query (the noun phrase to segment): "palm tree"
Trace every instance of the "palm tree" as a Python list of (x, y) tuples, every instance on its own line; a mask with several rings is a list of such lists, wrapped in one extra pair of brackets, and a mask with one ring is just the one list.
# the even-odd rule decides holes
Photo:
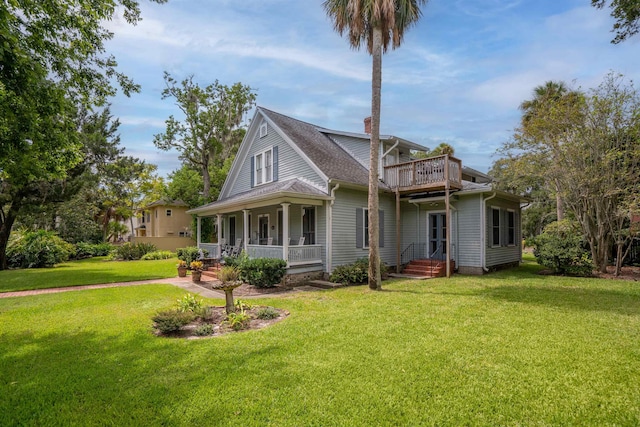
[[(547, 81), (545, 84), (535, 87), (533, 91), (533, 98), (522, 102), (519, 107), (523, 114), (521, 121), (522, 128), (525, 133), (535, 133), (536, 123), (536, 119), (545, 119), (551, 110), (552, 110), (562, 102), (572, 103), (576, 99), (577, 92), (569, 90), (568, 86), (563, 81)], [(558, 181), (554, 179), (553, 185), (556, 193), (556, 203), (557, 221), (564, 219), (564, 204), (561, 195), (561, 190)], [(544, 129), (545, 138), (545, 144), (554, 139), (554, 132), (558, 132), (558, 128), (552, 126)]]
[(381, 290), (380, 263), (378, 231), (379, 227), (378, 176), (380, 133), (381, 67), (383, 54), (390, 46), (395, 49), (401, 45), (405, 31), (419, 20), (421, 15), (420, 6), (426, 4), (428, 0), (326, 0), (323, 4), (324, 9), (333, 22), (335, 30), (341, 35), (347, 33), (351, 47), (358, 50), (365, 43), (372, 58), (372, 88), (370, 164), (368, 199), (369, 243), (369, 288), (376, 290)]

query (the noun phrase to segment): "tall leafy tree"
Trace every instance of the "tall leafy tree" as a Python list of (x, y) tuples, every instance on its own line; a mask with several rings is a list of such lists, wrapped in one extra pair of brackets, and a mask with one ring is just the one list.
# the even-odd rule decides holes
[(382, 81), (382, 53), (387, 51), (389, 47), (396, 48), (401, 45), (405, 31), (417, 22), (421, 16), (420, 7), (426, 4), (428, 0), (326, 0), (323, 5), (326, 12), (333, 22), (334, 30), (341, 35), (346, 33), (351, 47), (358, 50), (364, 44), (372, 58), (372, 88), (370, 166), (368, 196), (369, 246), (369, 288), (376, 290), (381, 290), (381, 279), (378, 228), (379, 229), (378, 171), (379, 165), (381, 85)]
[(198, 85), (191, 76), (178, 82), (165, 71), (164, 77), (166, 86), (162, 93), (162, 99), (173, 98), (184, 117), (181, 121), (172, 115), (166, 121), (166, 129), (164, 133), (155, 135), (154, 144), (162, 150), (177, 149), (183, 162), (200, 171), (203, 178), (203, 197), (206, 202), (211, 201), (211, 168), (220, 169), (227, 158), (234, 155), (244, 135), (243, 119), (245, 114), (254, 104), (256, 96), (251, 88), (238, 82), (231, 86), (223, 85), (217, 81), (205, 87)]
[[(42, 183), (65, 178), (68, 170), (80, 163), (82, 157), (74, 120), (74, 110), (79, 105), (88, 106), (101, 104), (116, 91), (115, 81), (127, 95), (139, 88), (118, 70), (116, 60), (105, 52), (104, 42), (114, 35), (103, 26), (118, 9), (129, 23), (134, 24), (141, 18), (137, 0), (114, 0), (101, 2), (93, 0), (11, 0), (0, 3), (0, 269), (6, 269), (6, 245), (16, 219), (27, 206), (40, 203), (41, 199), (33, 196)], [(161, 4), (167, 0), (151, 0)]]
[(637, 34), (640, 30), (640, 2), (637, 0), (591, 0), (592, 6), (601, 9), (608, 5), (611, 10), (611, 16), (616, 20), (612, 30), (616, 34), (610, 43), (617, 44)]

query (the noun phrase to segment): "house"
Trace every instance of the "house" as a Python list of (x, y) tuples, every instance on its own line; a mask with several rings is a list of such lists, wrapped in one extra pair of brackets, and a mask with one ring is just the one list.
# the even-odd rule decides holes
[(187, 213), (188, 205), (180, 200), (158, 200), (144, 207), (139, 210), (138, 222), (134, 229), (135, 235), (132, 239), (133, 243), (141, 242), (152, 243), (160, 250), (169, 250), (174, 251), (180, 247), (193, 246), (196, 242), (193, 240), (191, 228), (192, 216)]
[[(240, 243), (249, 256), (282, 258), (288, 262), (288, 274), (300, 276), (304, 279), (330, 273), (337, 266), (350, 263), (368, 255), (367, 196), (370, 134), (329, 130), (258, 106), (217, 201), (188, 211), (198, 217), (198, 246), (208, 249), (212, 257), (220, 255), (220, 245), (201, 243), (200, 218), (212, 216), (225, 243)], [(381, 259), (389, 266), (399, 267), (420, 259), (436, 259), (465, 274), (481, 274), (490, 270), (519, 264), (521, 257), (520, 197), (493, 190), (489, 176), (462, 165), (461, 161), (448, 155), (416, 160), (410, 155), (413, 150), (428, 150), (423, 146), (392, 135), (380, 135), (380, 225), (379, 230)]]

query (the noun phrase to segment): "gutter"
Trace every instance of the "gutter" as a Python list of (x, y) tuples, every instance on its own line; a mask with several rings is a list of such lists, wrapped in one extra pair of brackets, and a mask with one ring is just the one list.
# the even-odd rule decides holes
[(493, 194), (486, 198), (482, 198), (480, 217), (481, 223), (481, 260), (482, 268), (484, 272), (488, 272), (488, 268), (486, 266), (486, 205), (487, 201), (496, 197), (497, 193), (493, 191)]

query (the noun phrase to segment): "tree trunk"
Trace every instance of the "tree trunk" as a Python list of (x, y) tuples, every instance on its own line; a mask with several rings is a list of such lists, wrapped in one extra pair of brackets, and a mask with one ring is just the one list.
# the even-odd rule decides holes
[(8, 242), (12, 229), (12, 227), (16, 219), (22, 203), (22, 196), (16, 195), (11, 202), (11, 205), (5, 216), (0, 218), (0, 270), (6, 270), (8, 267), (7, 257), (6, 253)]
[(209, 171), (207, 166), (203, 166), (202, 168), (203, 184), (203, 198), (205, 199), (205, 203), (209, 203), (211, 201), (209, 200), (210, 194), (211, 180)]
[(377, 27), (373, 29), (372, 70), (372, 94), (370, 156), (369, 187), (368, 188), (368, 211), (369, 255), (368, 280), (369, 288), (373, 290), (381, 290), (380, 256), (379, 253), (379, 213), (378, 187), (379, 175), (378, 171), (379, 165), (380, 124), (381, 104), (381, 87), (382, 39), (382, 32), (381, 28)]
[(564, 203), (561, 196), (557, 185), (556, 187), (556, 201), (557, 217), (557, 221), (560, 221), (564, 219)]

